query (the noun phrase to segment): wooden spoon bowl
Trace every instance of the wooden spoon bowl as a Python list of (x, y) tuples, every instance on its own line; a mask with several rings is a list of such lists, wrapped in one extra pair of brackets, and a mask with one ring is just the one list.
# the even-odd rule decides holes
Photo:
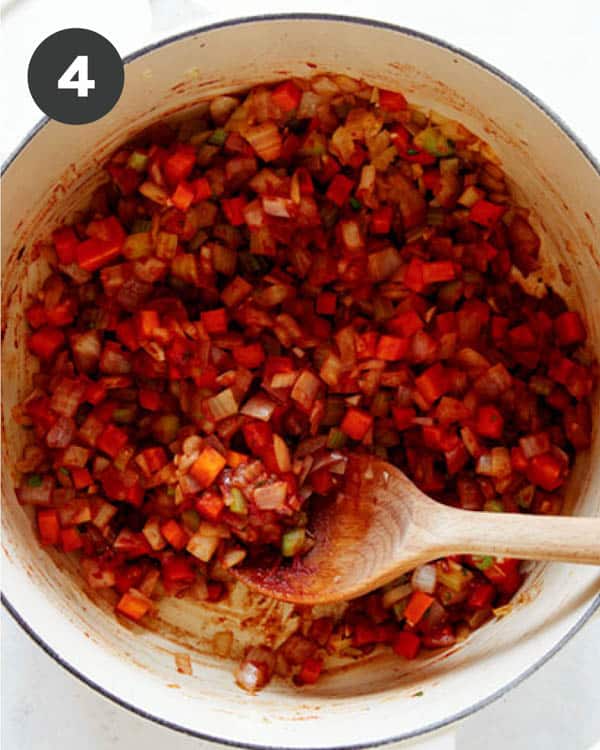
[(351, 599), (379, 587), (421, 564), (451, 554), (474, 554), (516, 557), (526, 559), (600, 564), (600, 518), (555, 517), (505, 513), (492, 513), (462, 510), (440, 504), (425, 495), (398, 469), (380, 459), (362, 455), (352, 455), (349, 459), (343, 488), (335, 497), (324, 499), (313, 511), (310, 527), (315, 544), (304, 557), (294, 559), (290, 565), (249, 565), (232, 571), (236, 577), (254, 590), (274, 598), (307, 605)]

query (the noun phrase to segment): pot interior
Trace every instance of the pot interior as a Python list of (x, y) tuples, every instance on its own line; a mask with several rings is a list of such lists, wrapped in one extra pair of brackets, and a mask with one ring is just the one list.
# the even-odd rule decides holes
[[(213, 637), (224, 630), (235, 633), (231, 657), (237, 660), (248, 644), (259, 641), (276, 645), (297, 626), (291, 606), (259, 597), (238, 586), (226, 602), (209, 606), (172, 598), (161, 602), (157, 619), (147, 629), (116, 621), (109, 603), (85, 590), (72, 560), (40, 549), (31, 528), (31, 519), (15, 499), (13, 466), (22, 451), (25, 435), (11, 419), (11, 409), (28, 392), (35, 366), (26, 353), (23, 309), (29, 293), (37, 289), (48, 270), (35, 247), (56, 225), (77, 215), (102, 177), (100, 167), (112, 150), (153, 121), (186, 113), (204, 99), (282, 78), (328, 72), (344, 73), (383, 87), (402, 90), (410, 101), (461, 121), (495, 149), (522, 205), (532, 209), (532, 222), (542, 238), (543, 279), (584, 315), (590, 334), (590, 346), (600, 359), (600, 174), (581, 150), (547, 114), (511, 84), (456, 51), (404, 31), (374, 24), (328, 18), (277, 18), (234, 23), (187, 35), (138, 55), (127, 64), (124, 92), (115, 110), (98, 122), (76, 128), (49, 121), (30, 139), (7, 169), (3, 179), (4, 363), (3, 398), (3, 506), (4, 594), (30, 628), (73, 669), (108, 693), (150, 715), (190, 731), (228, 741), (290, 747), (350, 746), (409, 736), (442, 723), (497, 693), (555, 647), (579, 622), (600, 590), (600, 574), (592, 568), (559, 565), (537, 566), (518, 595), (513, 612), (498, 621), (489, 623), (451, 651), (407, 663), (390, 654), (370, 656), (351, 667), (341, 665), (313, 688), (299, 690), (277, 679), (259, 695), (250, 697), (233, 685), (233, 663), (214, 656)], [(593, 410), (596, 428), (592, 450), (579, 459), (568, 490), (568, 507), (580, 515), (600, 515), (600, 473), (591, 469), (600, 459), (600, 402), (596, 394)], [(177, 674), (173, 655), (184, 652), (191, 656), (193, 676)]]

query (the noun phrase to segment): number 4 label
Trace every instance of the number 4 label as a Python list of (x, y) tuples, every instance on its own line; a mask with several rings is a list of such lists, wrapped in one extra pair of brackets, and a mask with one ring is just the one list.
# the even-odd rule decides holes
[(78, 55), (67, 68), (58, 80), (58, 89), (76, 89), (78, 97), (88, 97), (89, 91), (96, 88), (96, 81), (88, 78), (88, 55)]

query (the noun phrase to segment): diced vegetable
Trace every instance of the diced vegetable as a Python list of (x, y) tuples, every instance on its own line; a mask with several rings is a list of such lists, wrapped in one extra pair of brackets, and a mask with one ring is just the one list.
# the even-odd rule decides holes
[[(518, 282), (538, 268), (541, 243), (524, 206), (517, 205), (491, 148), (457, 122), (413, 106), (401, 94), (330, 72), (311, 79), (287, 80), (199, 103), (193, 119), (155, 124), (108, 158), (105, 181), (70, 225), (59, 226), (39, 248), (47, 275), (24, 310), (27, 354), (40, 361), (31, 368), (34, 390), (12, 413), (28, 433), (18, 470), (17, 501), (31, 506), (39, 543), (78, 557), (87, 586), (111, 590), (116, 612), (138, 623), (153, 610), (152, 596), (188, 596), (211, 607), (233, 593), (225, 613), (239, 609), (243, 590), (233, 583), (235, 568), (247, 563), (299, 568), (314, 543), (312, 511), (343, 493), (349, 452), (378, 456), (395, 464), (433, 499), (471, 511), (530, 513), (559, 515), (576, 453), (591, 446), (594, 423), (590, 400), (598, 375), (583, 316), (540, 284), (532, 295)], [(277, 648), (249, 647), (235, 678), (250, 693), (263, 687), (275, 672), (301, 685), (315, 684), (332, 655), (337, 663), (388, 647), (403, 659), (416, 659), (421, 649), (449, 647), (504, 608), (523, 582), (519, 560), (455, 554), (421, 566), (335, 613), (302, 610), (298, 629)], [(232, 633), (223, 630), (212, 639), (215, 654), (236, 654)]]

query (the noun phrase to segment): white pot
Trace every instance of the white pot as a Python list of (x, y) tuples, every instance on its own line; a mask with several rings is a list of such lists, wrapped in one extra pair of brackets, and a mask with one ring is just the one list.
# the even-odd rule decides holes
[[(118, 623), (107, 604), (85, 592), (72, 561), (40, 549), (31, 528), (31, 519), (15, 499), (13, 464), (20, 454), (24, 435), (9, 418), (12, 407), (28, 391), (32, 367), (24, 347), (26, 331), (22, 313), (28, 292), (37, 288), (47, 270), (35, 258), (34, 243), (85, 203), (98, 178), (98, 167), (115, 147), (152, 120), (191, 108), (199, 99), (286, 77), (333, 70), (404, 92), (410, 100), (456, 118), (492, 144), (543, 236), (543, 275), (587, 320), (593, 349), (600, 358), (600, 174), (597, 166), (571, 133), (535, 99), (497, 71), (444, 44), (415, 33), (373, 22), (329, 17), (280, 17), (239, 20), (189, 32), (129, 57), (123, 96), (111, 114), (94, 124), (74, 127), (44, 121), (27, 139), (7, 167), (3, 178), (4, 364), (3, 518), (3, 587), (7, 606), (23, 626), (54, 658), (99, 691), (143, 715), (186, 732), (235, 744), (296, 748), (356, 747), (413, 737), (455, 721), (498, 697), (540, 666), (600, 607), (600, 572), (588, 566), (539, 565), (528, 579), (511, 614), (480, 629), (452, 651), (407, 664), (390, 654), (364, 660), (360, 665), (329, 676), (313, 688), (300, 690), (277, 680), (257, 696), (249, 697), (232, 684), (233, 663), (212, 656), (211, 637), (218, 630), (234, 629), (238, 653), (267, 626), (271, 632), (293, 627), (289, 606), (267, 602), (238, 590), (232, 602), (209, 608), (174, 599), (162, 602), (159, 621), (148, 630)], [(569, 506), (580, 515), (600, 515), (600, 436), (596, 428), (592, 451), (579, 458), (569, 489)], [(191, 653), (194, 676), (176, 673), (173, 653)], [(594, 423), (600, 423), (600, 400), (595, 396)]]

